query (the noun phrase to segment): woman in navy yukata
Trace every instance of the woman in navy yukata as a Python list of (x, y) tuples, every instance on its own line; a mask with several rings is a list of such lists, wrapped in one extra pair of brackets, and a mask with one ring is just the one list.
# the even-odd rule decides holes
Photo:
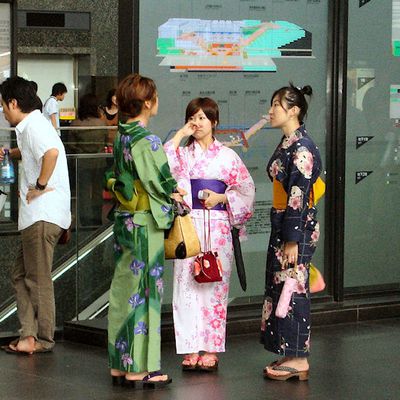
[[(271, 210), (271, 234), (267, 254), (266, 281), (261, 330), (261, 341), (265, 349), (281, 356), (281, 358), (265, 367), (263, 376), (276, 380), (286, 380), (295, 376), (300, 380), (307, 380), (309, 373), (308, 359), (310, 342), (310, 313), (309, 266), (319, 235), (319, 223), (315, 220), (316, 210), (313, 204), (313, 185), (320, 175), (322, 165), (319, 150), (307, 132), (303, 123), (308, 107), (305, 95), (312, 96), (312, 87), (295, 88), (291, 83), (290, 86), (279, 88), (272, 96), (269, 114), (271, 127), (281, 129), (283, 135), (267, 166), (267, 173), (273, 184), (273, 206)], [(290, 278), (297, 279), (284, 316), (277, 317), (275, 313), (285, 281)]]

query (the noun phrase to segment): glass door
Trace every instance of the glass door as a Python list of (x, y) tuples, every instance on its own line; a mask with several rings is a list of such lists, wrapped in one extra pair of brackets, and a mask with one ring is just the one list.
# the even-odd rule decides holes
[(344, 285), (347, 290), (362, 287), (389, 287), (400, 288), (400, 271), (398, 267), (400, 255), (399, 239), (400, 123), (400, 0), (389, 0), (387, 1), (349, 1), (349, 14), (347, 94), (346, 163)]

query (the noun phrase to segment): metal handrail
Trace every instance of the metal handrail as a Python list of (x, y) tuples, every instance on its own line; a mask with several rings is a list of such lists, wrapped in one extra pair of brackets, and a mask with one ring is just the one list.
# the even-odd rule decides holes
[[(111, 225), (99, 234), (86, 245), (76, 253), (65, 261), (57, 268), (51, 273), (53, 283), (54, 282), (63, 275), (80, 261), (88, 255), (99, 245), (105, 241), (113, 235), (113, 226)], [(0, 323), (7, 319), (17, 311), (16, 301), (14, 301), (6, 307), (0, 311)]]
[[(117, 125), (113, 125), (107, 126), (108, 125), (100, 126), (72, 126), (68, 127), (64, 126), (57, 128), (57, 130), (89, 130), (104, 129), (108, 129), (115, 130), (119, 127)], [(11, 131), (11, 132), (15, 131), (15, 127), (1, 127), (0, 125), (0, 131)]]

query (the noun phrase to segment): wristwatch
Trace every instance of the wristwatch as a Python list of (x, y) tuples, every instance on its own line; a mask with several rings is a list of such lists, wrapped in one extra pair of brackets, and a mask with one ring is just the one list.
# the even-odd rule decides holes
[(40, 191), (42, 191), (46, 189), (47, 183), (44, 185), (40, 184), (38, 180), (38, 178), (36, 182), (35, 189), (36, 189)]

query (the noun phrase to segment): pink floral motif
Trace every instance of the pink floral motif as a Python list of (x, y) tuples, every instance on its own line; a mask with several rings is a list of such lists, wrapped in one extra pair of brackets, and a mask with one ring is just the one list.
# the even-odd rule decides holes
[(202, 308), (203, 316), (203, 317), (208, 318), (212, 315), (211, 314), (210, 311), (206, 308)]
[(294, 197), (290, 197), (288, 203), (289, 206), (295, 210), (300, 209), (301, 207), (301, 197), (296, 196)]
[(218, 221), (217, 226), (218, 230), (222, 233), (220, 234), (226, 235), (230, 233), (230, 231), (229, 227), (226, 222)]
[(311, 237), (311, 238), (313, 242), (314, 243), (318, 241), (320, 234), (320, 232), (315, 230), (312, 234)]
[(228, 176), (228, 178), (226, 182), (229, 186), (232, 186), (237, 184), (238, 170), (236, 168), (232, 168), (229, 173)]
[(306, 290), (304, 285), (302, 283), (298, 283), (296, 290), (296, 293), (301, 294), (306, 294)]
[(273, 309), (272, 301), (273, 300), (269, 297), (264, 300), (264, 302), (262, 311), (261, 326), (261, 330), (264, 331), (265, 331), (266, 325), (266, 321), (269, 319)]
[(214, 316), (216, 316), (220, 318), (225, 319), (226, 317), (226, 311), (224, 307), (220, 304), (218, 304), (214, 306)]
[(302, 146), (297, 150), (293, 161), (299, 171), (303, 174), (306, 179), (311, 179), (312, 174), (313, 162), (313, 155), (306, 147)]
[(218, 143), (215, 140), (214, 143), (211, 144), (208, 148), (208, 152), (215, 156), (218, 153), (219, 149)]
[(220, 336), (215, 336), (214, 339), (214, 344), (216, 347), (220, 347), (224, 343), (224, 339)]
[(219, 319), (213, 319), (210, 323), (211, 327), (216, 330), (217, 329), (219, 329), (221, 325), (221, 323)]
[(293, 185), (290, 190), (290, 194), (288, 202), (289, 207), (293, 208), (294, 210), (301, 209), (303, 206), (303, 191), (298, 186), (294, 185)]
[(308, 338), (305, 342), (304, 351), (309, 352), (310, 350), (310, 333), (308, 337)]
[(279, 275), (275, 274), (273, 278), (273, 281), (274, 285), (277, 285), (281, 283), (281, 280)]
[(226, 243), (226, 239), (221, 237), (221, 239), (220, 237), (217, 241), (218, 245), (218, 247), (223, 247)]
[(275, 255), (277, 259), (282, 266), (283, 262), (283, 249), (280, 247), (276, 247), (274, 248), (275, 250)]
[(282, 143), (282, 148), (285, 149), (289, 148), (289, 147), (300, 139), (295, 132), (291, 136), (287, 137), (285, 137)]
[(248, 179), (249, 175), (249, 173), (247, 169), (244, 165), (240, 165), (238, 166), (240, 178), (241, 180)]
[(306, 271), (306, 268), (304, 264), (302, 263), (300, 264), (298, 264), (297, 269), (299, 271)]
[(320, 235), (319, 223), (316, 223), (315, 226), (315, 230), (312, 232), (311, 237), (311, 245), (315, 246), (317, 243), (319, 239)]
[(270, 167), (270, 174), (272, 177), (276, 177), (280, 171), (281, 172), (283, 170), (281, 162), (281, 160), (277, 159), (278, 160), (274, 160)]

